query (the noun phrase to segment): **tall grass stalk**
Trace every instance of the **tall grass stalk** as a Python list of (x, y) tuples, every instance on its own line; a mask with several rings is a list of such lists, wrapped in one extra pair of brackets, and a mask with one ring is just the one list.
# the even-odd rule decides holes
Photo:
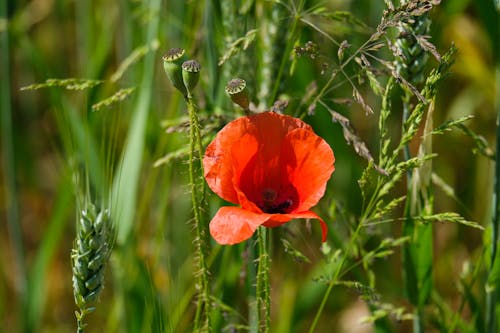
[[(415, 216), (432, 215), (432, 194), (430, 188), (430, 180), (432, 172), (431, 161), (426, 161), (422, 166), (412, 171), (408, 169), (407, 176), (407, 194), (405, 208), (405, 220), (403, 224), (403, 236), (409, 236), (411, 241), (403, 246), (403, 274), (406, 294), (409, 300), (416, 309), (414, 315), (414, 333), (424, 333), (424, 306), (430, 296), (432, 288), (432, 224), (425, 225), (414, 220)], [(396, 67), (400, 75), (415, 87), (422, 83), (424, 76), (424, 69), (428, 56), (416, 40), (417, 36), (426, 36), (429, 30), (430, 20), (427, 15), (412, 17), (412, 21), (400, 23), (399, 29), (400, 37), (395, 41), (401, 55), (396, 60)], [(428, 111), (427, 116), (426, 127), (419, 153), (421, 157), (432, 153), (431, 135), (427, 135), (432, 129), (432, 112)], [(402, 118), (403, 130), (407, 123), (412, 111), (413, 93), (402, 85), (403, 91), (402, 101), (403, 105), (403, 114)], [(404, 161), (411, 160), (409, 142), (403, 147)], [(432, 102), (428, 109), (432, 111)], [(405, 4), (406, 0), (400, 3)]]
[[(500, 46), (497, 46), (496, 54), (495, 83), (495, 109), (497, 116), (496, 141), (495, 171), (494, 178), (493, 201), (493, 216), (491, 226), (491, 239), (489, 264), (490, 270), (490, 275), (495, 274), (500, 276), (499, 272), (493, 273), (496, 267), (498, 271), (500, 256), (498, 248), (500, 241), (500, 122)], [(496, 315), (498, 306), (497, 304), (499, 283), (496, 281), (493, 286), (486, 285), (486, 333), (496, 333), (498, 324)], [(500, 27), (500, 22), (496, 24)], [(497, 41), (493, 43), (500, 44)], [(500, 7), (498, 7), (499, 11), (500, 14)]]
[[(27, 314), (26, 308), (27, 296), (27, 277), (26, 272), (24, 247), (19, 217), (18, 198), (16, 182), (16, 171), (12, 125), (11, 90), (10, 84), (11, 82), (11, 74), (9, 36), (9, 29), (6, 22), (7, 27), (0, 31), (0, 41), (1, 57), (0, 70), (3, 74), (0, 83), (0, 111), (2, 151), (4, 152), (4, 165), (5, 197), (7, 201), (6, 209), (7, 213), (7, 223), (10, 241), (13, 249), (14, 262), (13, 266), (16, 273), (16, 292), (20, 301), (20, 314)], [(8, 22), (7, 15), (7, 1), (1, 1), (0, 8), (0, 21)], [(30, 321), (25, 318), (19, 318), (20, 322), (26, 324)], [(23, 330), (27, 329), (26, 325)]]

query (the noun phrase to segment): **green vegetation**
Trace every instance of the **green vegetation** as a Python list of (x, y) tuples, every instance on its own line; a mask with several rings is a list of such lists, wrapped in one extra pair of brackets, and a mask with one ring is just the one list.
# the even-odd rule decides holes
[[(341, 332), (500, 332), (500, 161), (496, 152), (500, 139), (500, 7), (497, 0), (451, 0), (319, 1), (313, 0), (127, 1), (0, 0), (0, 190), (0, 331), (11, 332)], [(206, 147), (226, 124), (240, 116), (270, 110), (302, 119), (333, 148), (336, 168), (318, 205), (312, 209), (328, 224), (328, 238), (322, 243), (319, 222), (297, 219), (276, 228), (259, 227), (251, 239), (238, 244), (220, 246), (209, 234), (209, 221), (225, 203), (205, 185), (202, 159)]]

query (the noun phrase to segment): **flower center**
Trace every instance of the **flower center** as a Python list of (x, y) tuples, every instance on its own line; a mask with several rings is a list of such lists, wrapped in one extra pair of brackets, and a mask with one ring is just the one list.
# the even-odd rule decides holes
[(278, 194), (274, 189), (266, 188), (261, 192), (262, 198), (262, 202), (257, 205), (261, 208), (263, 212), (271, 214), (283, 214), (287, 213), (288, 209), (293, 205), (293, 201), (291, 196), (282, 195), (282, 193)]

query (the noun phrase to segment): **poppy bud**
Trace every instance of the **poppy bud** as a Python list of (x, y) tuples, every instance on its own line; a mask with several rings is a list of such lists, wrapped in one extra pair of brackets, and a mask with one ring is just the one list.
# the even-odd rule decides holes
[(182, 76), (185, 88), (186, 88), (189, 96), (191, 95), (191, 93), (197, 84), (199, 80), (199, 73), (201, 69), (201, 66), (199, 62), (195, 60), (187, 60), (189, 61), (185, 61), (182, 65)]
[(187, 95), (187, 91), (185, 86), (183, 82), (181, 65), (182, 59), (185, 53), (184, 49), (180, 48), (171, 48), (165, 55), (163, 58), (163, 63), (165, 72), (167, 76), (177, 90), (178, 90), (185, 96)]
[(240, 78), (231, 79), (227, 84), (225, 88), (226, 93), (230, 96), (231, 100), (236, 104), (237, 104), (245, 110), (249, 110), (249, 101), (246, 88), (246, 81)]

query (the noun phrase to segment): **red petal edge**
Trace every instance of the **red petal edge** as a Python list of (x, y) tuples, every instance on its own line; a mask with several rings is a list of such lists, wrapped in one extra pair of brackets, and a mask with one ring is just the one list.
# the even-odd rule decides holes
[(268, 220), (262, 226), (269, 227), (276, 227), (288, 222), (292, 219), (315, 219), (319, 220), (322, 231), (322, 242), (325, 242), (327, 238), (328, 229), (327, 225), (322, 218), (315, 213), (311, 211), (305, 211), (305, 212), (286, 214), (275, 214), (269, 216)]
[(300, 200), (299, 205), (294, 209), (299, 212), (307, 211), (312, 207), (317, 204), (324, 194), (327, 182), (334, 170), (335, 157), (331, 148), (327, 142), (313, 132), (302, 129), (295, 129), (287, 134), (281, 151), (282, 157), (283, 174), (287, 176), (289, 181), (294, 185), (298, 192)]
[(264, 223), (270, 218), (271, 214), (259, 214), (237, 207), (230, 207), (226, 206), (220, 208), (210, 223), (210, 232), (212, 236), (219, 244), (228, 245), (239, 243), (250, 238), (258, 227)]

